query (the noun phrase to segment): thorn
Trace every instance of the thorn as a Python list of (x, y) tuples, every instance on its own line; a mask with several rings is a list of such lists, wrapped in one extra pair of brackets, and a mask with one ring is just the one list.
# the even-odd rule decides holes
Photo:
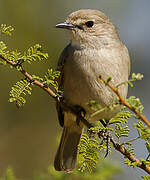
[(29, 82), (32, 86), (33, 85), (35, 80), (34, 79), (30, 79)]
[(48, 86), (46, 83), (44, 84), (43, 85), (44, 88), (48, 88)]
[(149, 157), (150, 159), (150, 157), (150, 153), (146, 159), (146, 161), (150, 161)]

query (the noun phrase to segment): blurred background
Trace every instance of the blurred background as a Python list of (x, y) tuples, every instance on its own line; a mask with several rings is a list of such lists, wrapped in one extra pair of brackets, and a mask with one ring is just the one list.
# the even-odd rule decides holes
[[(129, 95), (134, 95), (140, 98), (145, 107), (144, 114), (148, 117), (150, 117), (149, 107), (150, 95), (150, 85), (149, 81), (150, 73), (150, 34), (150, 1), (146, 0), (110, 0), (78, 0), (74, 1), (66, 0), (61, 1), (57, 0), (0, 0), (0, 24), (4, 23), (15, 27), (14, 35), (10, 37), (2, 37), (12, 51), (16, 49), (23, 51), (37, 43), (41, 44), (43, 48), (49, 55), (49, 60), (37, 63), (33, 63), (31, 66), (27, 66), (27, 70), (33, 74), (42, 75), (51, 67), (56, 67), (58, 57), (60, 53), (69, 40), (67, 33), (59, 29), (55, 29), (55, 24), (64, 21), (68, 14), (78, 9), (85, 8), (97, 9), (103, 11), (113, 22), (116, 25), (120, 35), (121, 40), (125, 43), (129, 50), (132, 64), (132, 72), (139, 72), (144, 74), (144, 80), (136, 83), (135, 87), (129, 90)], [(10, 88), (14, 84), (21, 78), (20, 74), (8, 67), (0, 67), (0, 146), (0, 177), (8, 166), (12, 166), (17, 177), (29, 180), (37, 171), (46, 171), (49, 165), (53, 163), (53, 161), (57, 147), (56, 139), (61, 130), (58, 123), (55, 107), (55, 102), (44, 92), (37, 88), (33, 89), (32, 97), (28, 98), (25, 106), (18, 110), (15, 105), (8, 102)], [(121, 179), (126, 180), (126, 178), (134, 180), (139, 180), (141, 175), (146, 175), (143, 170), (129, 168), (125, 165), (123, 165), (123, 157), (116, 151), (113, 156), (114, 156), (116, 162), (121, 163), (124, 172), (113, 178), (117, 180)], [(138, 158), (146, 157), (147, 153), (142, 142), (139, 142), (134, 144), (136, 148), (136, 153)], [(134, 131), (130, 132), (130, 137), (134, 137), (135, 133)]]

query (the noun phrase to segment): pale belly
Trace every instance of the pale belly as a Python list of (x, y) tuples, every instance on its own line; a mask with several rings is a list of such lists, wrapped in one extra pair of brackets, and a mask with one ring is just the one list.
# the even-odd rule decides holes
[[(115, 94), (110, 88), (99, 81), (99, 77), (100, 75), (105, 79), (106, 79), (111, 76), (112, 78), (112, 84), (115, 86), (123, 82), (127, 81), (129, 75), (123, 76), (121, 74), (122, 69), (120, 69), (120, 64), (111, 64), (106, 62), (102, 62), (102, 60), (98, 63), (95, 61), (91, 62), (86, 59), (85, 58), (85, 62), (73, 61), (66, 63), (65, 68), (64, 94), (64, 96), (68, 103), (74, 105), (78, 105), (84, 108), (87, 113), (87, 117), (91, 115), (94, 111), (86, 105), (92, 100), (94, 100), (103, 107), (109, 106), (110, 105), (116, 102), (116, 96)], [(95, 120), (105, 118), (105, 119), (109, 119), (115, 115), (120, 109), (119, 105), (114, 111), (102, 112), (96, 116), (91, 119)], [(123, 97), (126, 97), (127, 93), (127, 86), (123, 85), (124, 86), (120, 87), (120, 92)]]

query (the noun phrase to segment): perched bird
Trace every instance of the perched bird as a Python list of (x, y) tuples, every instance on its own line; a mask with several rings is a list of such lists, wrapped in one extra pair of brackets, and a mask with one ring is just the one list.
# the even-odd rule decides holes
[[(125, 98), (127, 94), (128, 87), (123, 84), (123, 82), (128, 81), (128, 78), (130, 70), (130, 60), (127, 48), (125, 46), (120, 40), (116, 28), (108, 18), (101, 11), (88, 9), (84, 9), (71, 13), (68, 17), (65, 22), (57, 24), (56, 27), (59, 28), (67, 29), (70, 35), (70, 42), (64, 49), (60, 56), (58, 63), (58, 69), (61, 73), (59, 83), (59, 87), (63, 89), (63, 96), (65, 100), (69, 105), (82, 107), (86, 112), (86, 118), (92, 121), (104, 118), (107, 121), (115, 115), (120, 109), (119, 105), (112, 111), (102, 112), (93, 118), (89, 118), (93, 110), (86, 105), (87, 102), (94, 100), (103, 107), (113, 104), (116, 100), (116, 95), (111, 89), (99, 81), (99, 76), (105, 79), (112, 77), (111, 84), (115, 87), (120, 84), (119, 89), (120, 95)], [(83, 128), (83, 124), (78, 125), (76, 122), (76, 116), (68, 112), (64, 112), (58, 104), (57, 106), (58, 116), (60, 123), (63, 127), (63, 131), (59, 147), (55, 158), (54, 165), (55, 169), (59, 171), (72, 171), (75, 167), (77, 156), (77, 150)]]

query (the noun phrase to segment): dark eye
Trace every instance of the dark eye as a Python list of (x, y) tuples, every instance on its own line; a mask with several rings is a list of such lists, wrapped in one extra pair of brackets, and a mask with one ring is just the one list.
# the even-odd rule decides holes
[(93, 21), (87, 21), (85, 24), (86, 26), (90, 28), (91, 27), (95, 24), (94, 23)]

